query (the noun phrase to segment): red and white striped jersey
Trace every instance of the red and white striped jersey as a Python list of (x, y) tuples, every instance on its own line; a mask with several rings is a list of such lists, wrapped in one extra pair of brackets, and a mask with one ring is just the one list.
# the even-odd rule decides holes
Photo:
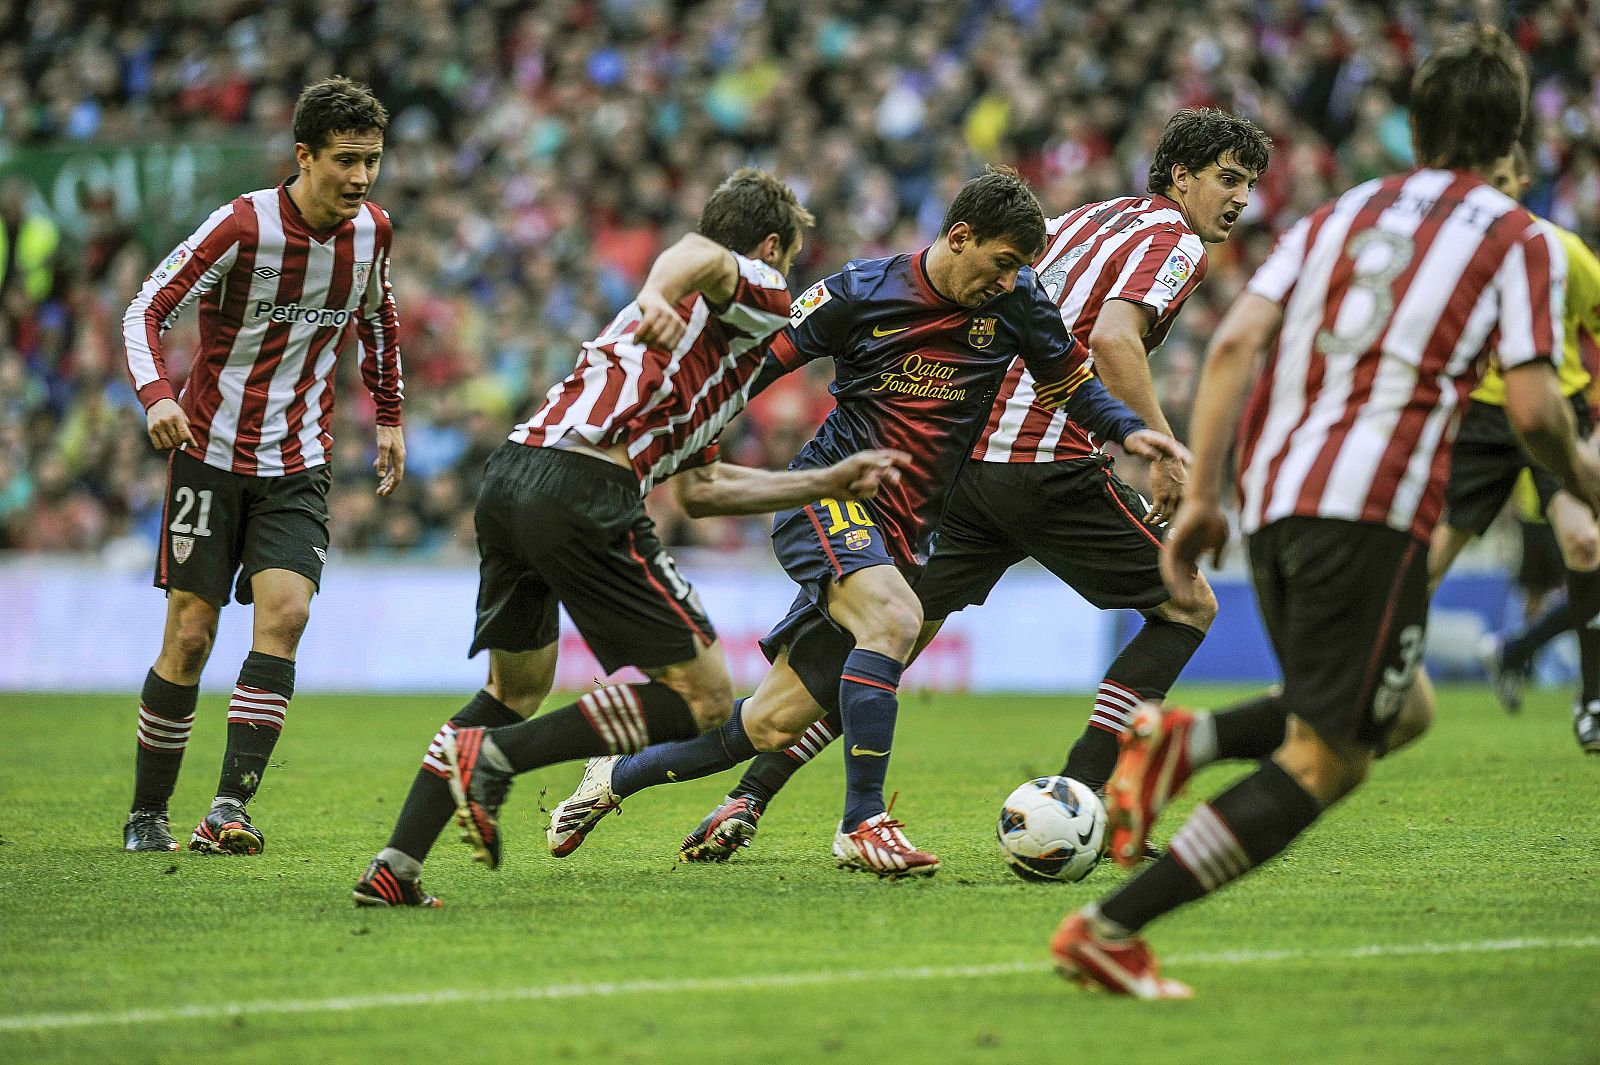
[(289, 197), (288, 184), (246, 194), (219, 208), (148, 277), (124, 314), (123, 329), (129, 371), (144, 407), (175, 394), (166, 376), (159, 338), (185, 306), (198, 299), (201, 346), (179, 400), (196, 443), (187, 453), (215, 467), (246, 475), (277, 476), (300, 472), (329, 462), (336, 354), (350, 333), (358, 339), (363, 380), (375, 399), (378, 425), (400, 425), (402, 390), (397, 314), (388, 275), (392, 227), (386, 212), (370, 201), (354, 219), (323, 232), (310, 229)]
[(632, 339), (641, 315), (636, 302), (625, 306), (597, 338), (584, 344), (574, 372), (550, 389), (538, 411), (512, 431), (508, 439), (531, 446), (552, 446), (569, 434), (600, 450), (624, 443), (644, 493), (713, 447), (725, 426), (748, 403), (749, 391), (773, 335), (789, 323), (791, 300), (784, 277), (767, 264), (733, 253), (740, 273), (733, 296), (725, 308), (716, 311), (700, 293), (689, 293), (676, 307), (689, 325), (683, 337), (671, 351), (640, 345)]
[[(1202, 241), (1187, 225), (1177, 204), (1163, 196), (1122, 198), (1089, 204), (1047, 222), (1047, 247), (1033, 266), (1075, 338), (1087, 348), (1099, 311), (1109, 299), (1122, 299), (1148, 306), (1155, 317), (1145, 341), (1147, 353), (1164, 340), (1183, 304), (1204, 277), (1208, 262)], [(972, 454), (974, 461), (1029, 463), (1084, 458), (1099, 452), (1093, 436), (1062, 412), (1038, 404), (1033, 378), (1019, 358), (1011, 367)]]
[(1239, 469), (1243, 527), (1248, 533), (1283, 517), (1302, 515), (1386, 525), (1427, 541), (1440, 514), (1458, 411), (1482, 372), (1491, 345), (1507, 369), (1559, 352), (1566, 263), (1562, 247), (1519, 205), (1470, 172), (1426, 169), (1361, 185), (1318, 209), (1287, 231), (1247, 288), (1283, 306), (1283, 325), (1241, 422)]

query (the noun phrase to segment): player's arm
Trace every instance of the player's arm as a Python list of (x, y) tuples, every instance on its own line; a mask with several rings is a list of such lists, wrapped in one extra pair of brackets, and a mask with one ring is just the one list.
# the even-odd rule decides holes
[(676, 310), (676, 305), (691, 292), (700, 292), (712, 305), (723, 306), (733, 298), (739, 278), (738, 266), (733, 254), (725, 247), (696, 233), (689, 233), (661, 253), (655, 260), (637, 297), (641, 318), (633, 336), (638, 343), (670, 350), (682, 339), (687, 326)]
[(1055, 305), (1029, 271), (1028, 282), (1032, 298), (1025, 315), (1022, 360), (1036, 379), (1035, 394), (1041, 405), (1066, 412), (1077, 423), (1104, 438), (1121, 444), (1129, 453), (1151, 460), (1168, 457), (1187, 461), (1187, 451), (1168, 435), (1151, 430), (1132, 410), (1108, 392), (1094, 376), (1092, 359), (1066, 328)]
[[(1089, 340), (1097, 374), (1112, 394), (1121, 400), (1151, 428), (1168, 436), (1174, 435), (1159, 403), (1143, 338), (1153, 325), (1154, 315), (1145, 304), (1119, 298), (1106, 301), (1102, 306)], [(1155, 461), (1151, 470), (1152, 504), (1144, 518), (1151, 523), (1160, 524), (1172, 519), (1181, 500), (1187, 473), (1186, 463), (1173, 459)]]
[(1283, 313), (1278, 302), (1250, 290), (1240, 295), (1226, 315), (1210, 345), (1200, 379), (1191, 420), (1190, 442), (1194, 460), (1187, 494), (1167, 534), (1160, 561), (1164, 578), (1176, 601), (1185, 606), (1190, 596), (1197, 593), (1198, 560), (1209, 553), (1215, 565), (1221, 562), (1230, 532), (1220, 503), (1227, 460), (1259, 358), (1270, 347), (1282, 323)]
[(862, 451), (826, 468), (778, 471), (739, 466), (719, 461), (682, 472), (670, 480), (680, 506), (692, 518), (720, 515), (742, 515), (768, 513), (800, 506), (826, 497), (844, 501), (871, 499), (883, 485), (899, 483), (900, 469), (910, 464), (910, 456), (896, 449)]
[(381, 212), (376, 258), (356, 326), (357, 339), (361, 349), (360, 366), (364, 383), (374, 400), (376, 409), (376, 453), (374, 467), (378, 480), (377, 495), (389, 495), (403, 479), (406, 453), (402, 424), (403, 382), (398, 334), (398, 316), (389, 269), (393, 230), (386, 215)]
[(1569, 403), (1562, 395), (1551, 359), (1561, 343), (1567, 260), (1562, 244), (1533, 223), (1497, 269), (1494, 284), (1502, 296), (1496, 348), (1506, 388), (1506, 411), (1509, 422), (1531, 456), (1560, 480), (1564, 488), (1593, 508), (1600, 503), (1600, 456), (1591, 445), (1578, 441)]
[(166, 375), (161, 338), (184, 308), (221, 283), (235, 262), (239, 247), (239, 232), (234, 220), (232, 203), (217, 209), (197, 230), (175, 248), (146, 279), (124, 313), (123, 330), (126, 360), (136, 393), (147, 414), (147, 432), (154, 447), (165, 450), (194, 444), (187, 418)]

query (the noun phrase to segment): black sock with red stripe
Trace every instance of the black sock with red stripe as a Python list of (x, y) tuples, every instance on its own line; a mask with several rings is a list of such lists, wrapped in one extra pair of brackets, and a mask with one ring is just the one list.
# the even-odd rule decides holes
[(836, 707), (822, 719), (808, 727), (798, 742), (781, 752), (759, 754), (751, 763), (730, 795), (749, 797), (764, 805), (772, 800), (794, 774), (815, 757), (842, 732), (842, 719)]
[(1097, 791), (1110, 779), (1120, 751), (1120, 737), (1126, 732), (1138, 701), (1160, 703), (1202, 642), (1206, 634), (1198, 628), (1152, 615), (1112, 662), (1099, 689), (1087, 728), (1070, 752), (1061, 774), (1076, 780)]
[(521, 717), (485, 690), (481, 690), (437, 732), (413, 781), (387, 846), (406, 855), (418, 863), (425, 860), (432, 846), (449, 821), (454, 810), (454, 801), (446, 781), (447, 774), (440, 749), (444, 735), (465, 727), (480, 726), (495, 728), (519, 723)]
[(1267, 760), (1254, 772), (1210, 802), (1200, 805), (1173, 837), (1167, 851), (1099, 904), (1100, 916), (1129, 932), (1136, 932), (1156, 918), (1223, 886), (1280, 853), (1321, 815), (1322, 806), (1273, 760)]
[(898, 660), (875, 651), (857, 648), (850, 652), (841, 675), (839, 705), (846, 747), (846, 802), (842, 823), (848, 831), (885, 810), (883, 794), (898, 708), (897, 689), (904, 666)]
[(230, 701), (226, 750), (216, 795), (218, 799), (231, 800), (242, 808), (255, 795), (282, 730), (288, 704), (293, 694), (295, 678), (294, 661), (252, 650), (246, 658)]
[(151, 668), (142, 687), (137, 736), (135, 791), (131, 811), (165, 812), (177, 780), (193, 723), (198, 694), (198, 685), (178, 685), (161, 678)]
[(701, 732), (686, 701), (672, 688), (654, 681), (643, 684), (606, 686), (589, 693), (566, 707), (505, 727), (494, 729), (489, 737), (517, 774), (566, 761), (608, 755), (632, 753), (652, 744), (693, 738)]
[[(1212, 717), (1216, 746), (1215, 758), (1260, 760), (1269, 756), (1283, 744), (1287, 731), (1288, 712), (1281, 695), (1268, 694), (1213, 713)], [(1197, 769), (1200, 764), (1191, 759), (1191, 765)]]

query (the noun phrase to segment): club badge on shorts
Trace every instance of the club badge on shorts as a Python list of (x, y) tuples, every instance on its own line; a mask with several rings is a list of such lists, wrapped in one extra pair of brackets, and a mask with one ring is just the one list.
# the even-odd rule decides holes
[(182, 564), (191, 556), (195, 542), (195, 537), (184, 535), (173, 535), (172, 544), (174, 558), (177, 563)]
[(847, 548), (853, 550), (859, 550), (871, 544), (871, 534), (861, 529), (851, 529), (844, 535), (844, 543)]

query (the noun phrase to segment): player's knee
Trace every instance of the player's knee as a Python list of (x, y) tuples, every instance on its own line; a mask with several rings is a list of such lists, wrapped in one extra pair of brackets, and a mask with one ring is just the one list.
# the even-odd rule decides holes
[(1214, 591), (1202, 579), (1200, 590), (1201, 594), (1198, 600), (1192, 604), (1181, 606), (1171, 599), (1152, 612), (1167, 621), (1185, 625), (1203, 632), (1207, 632), (1217, 616), (1218, 604)]
[(1565, 565), (1570, 570), (1582, 573), (1591, 572), (1600, 567), (1600, 536), (1591, 524), (1584, 528), (1564, 531), (1560, 539), (1561, 551)]
[(1430, 729), (1435, 717), (1431, 685), (1419, 684), (1413, 685), (1388, 737), (1387, 749), (1391, 754), (1419, 738)]
[(183, 673), (192, 673), (201, 670), (209, 656), (215, 634), (215, 624), (199, 618), (180, 623), (173, 632), (168, 650)]
[(883, 598), (868, 616), (868, 621), (860, 627), (862, 631), (854, 633), (858, 647), (874, 650), (904, 662), (908, 659), (920, 632), (923, 619), (921, 608), (913, 595), (902, 598)]
[(805, 728), (789, 728), (782, 721), (761, 717), (754, 718), (747, 716), (743, 721), (746, 734), (752, 745), (759, 751), (765, 753), (773, 753), (786, 750), (800, 740)]
[(261, 623), (261, 629), (264, 635), (290, 647), (296, 646), (309, 620), (309, 603), (293, 600), (275, 603), (268, 609)]

